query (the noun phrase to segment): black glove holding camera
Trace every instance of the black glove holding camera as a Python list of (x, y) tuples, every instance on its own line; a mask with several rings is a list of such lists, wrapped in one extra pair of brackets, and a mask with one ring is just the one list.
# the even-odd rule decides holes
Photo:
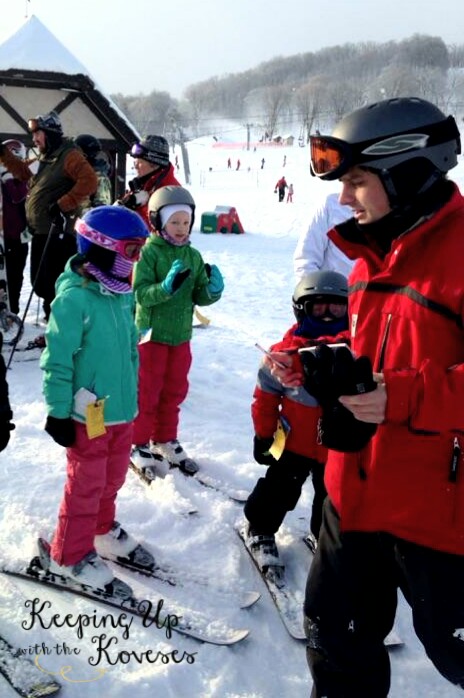
[(350, 411), (339, 402), (338, 398), (343, 395), (354, 395), (374, 391), (377, 386), (373, 378), (372, 366), (368, 357), (364, 356), (355, 359), (348, 347), (331, 348), (326, 345), (320, 345), (313, 350), (299, 349), (305, 377), (304, 388), (318, 400), (322, 410), (322, 414), (319, 425), (320, 438), (323, 445), (333, 450), (344, 452), (356, 452), (365, 447), (376, 431), (378, 425), (357, 420)]
[(53, 438), (55, 442), (64, 447), (68, 447), (73, 445), (76, 438), (76, 434), (74, 421), (70, 418), (56, 418), (49, 415), (47, 418), (45, 426), (45, 431)]
[(253, 451), (253, 456), (256, 462), (260, 464), (268, 466), (275, 462), (274, 457), (269, 453), (269, 449), (274, 441), (274, 437), (266, 438), (261, 438), (256, 435), (254, 436)]

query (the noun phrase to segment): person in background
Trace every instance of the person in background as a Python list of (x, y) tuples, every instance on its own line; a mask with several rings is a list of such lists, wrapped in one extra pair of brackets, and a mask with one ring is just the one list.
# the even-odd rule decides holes
[(312, 172), (323, 180), (341, 180), (340, 203), (351, 208), (354, 217), (331, 230), (330, 237), (355, 263), (350, 278), (349, 309), (352, 355), (319, 347), (321, 355), (304, 357), (304, 386), (320, 400), (326, 427), (322, 432), (323, 444), (335, 438), (339, 445), (330, 447), (325, 472), (326, 500), (317, 551), (309, 572), (304, 606), (308, 661), (313, 680), (312, 698), (386, 698), (390, 687), (390, 661), (383, 641), (393, 626), (399, 588), (411, 607), (414, 629), (436, 669), (451, 683), (464, 689), (464, 460), (464, 409), (462, 397), (464, 388), (464, 290), (462, 271), (464, 260), (464, 199), (455, 183), (447, 179), (447, 172), (457, 165), (462, 143), (455, 120), (430, 102), (417, 98), (402, 97), (370, 104), (346, 115), (330, 134), (310, 137)]
[(328, 195), (324, 202), (316, 211), (307, 229), (299, 237), (293, 256), (294, 272), (297, 279), (301, 279), (307, 274), (313, 271), (322, 271), (327, 270), (336, 271), (348, 277), (355, 261), (350, 259), (332, 242), (327, 233), (334, 227), (352, 217), (352, 210), (347, 206), (341, 204), (337, 192)]
[(199, 468), (188, 456), (177, 439), (180, 406), (188, 394), (188, 377), (192, 358), (191, 351), (193, 305), (205, 306), (217, 302), (222, 295), (224, 283), (217, 265), (205, 265), (201, 255), (191, 244), (190, 235), (194, 221), (195, 203), (190, 193), (182, 187), (168, 186), (157, 190), (150, 198), (148, 210), (151, 228), (153, 232), (142, 251), (140, 260), (135, 267), (133, 283), (136, 300), (136, 324), (140, 334), (139, 414), (134, 424), (134, 446), (131, 459), (134, 466), (153, 479), (158, 474), (165, 474), (169, 467), (178, 467), (187, 474), (194, 474)]
[[(57, 291), (46, 332), (46, 346), (39, 364), (44, 373), (43, 388), (47, 412), (45, 430), (60, 445), (67, 449), (67, 479), (47, 562), (49, 571), (94, 588), (115, 592), (113, 572), (102, 558), (125, 557), (135, 566), (148, 568), (154, 565), (153, 557), (127, 533), (115, 519), (115, 505), (117, 494), (124, 482), (129, 464), (134, 417), (137, 413), (137, 372), (138, 368), (137, 337), (134, 322), (134, 300), (130, 280), (133, 265), (148, 234), (145, 224), (133, 211), (113, 206), (102, 206), (90, 210), (76, 222), (78, 254), (72, 257), (57, 282)], [(131, 595), (131, 590), (125, 584), (121, 595)]]
[(3, 355), (2, 356), (3, 336), (0, 331), (0, 451), (3, 451), (9, 443), (11, 431), (15, 429), (14, 423), (12, 423), (13, 415), (10, 404), (8, 385), (6, 378), (6, 367)]
[(283, 175), (277, 182), (275, 186), (274, 193), (278, 193), (278, 201), (281, 202), (284, 200), (285, 194), (286, 188), (287, 190), (288, 185), (284, 176)]
[(97, 190), (97, 178), (94, 171), (78, 147), (71, 140), (64, 138), (62, 125), (57, 113), (53, 111), (29, 120), (28, 125), (35, 146), (39, 152), (39, 163), (37, 171), (34, 175), (29, 167), (31, 161), (24, 161), (17, 157), (4, 145), (0, 143), (0, 161), (14, 177), (28, 183), (28, 194), (26, 200), (26, 215), (29, 232), (32, 234), (30, 267), (31, 279), (36, 294), (43, 299), (43, 307), (46, 321), (49, 317), (51, 303), (55, 296), (55, 282), (64, 268), (67, 261), (76, 251), (74, 225), (80, 205)]
[[(1, 208), (1, 216), (3, 223), (3, 232), (5, 251), (5, 264), (6, 268), (8, 301), (11, 312), (18, 315), (20, 307), (20, 298), (23, 281), (23, 276), (28, 254), (28, 237), (25, 204), (27, 192), (27, 184), (23, 181), (17, 179), (6, 169), (4, 165), (0, 164)], [(23, 143), (15, 139), (10, 139), (3, 142), (3, 146), (10, 150), (14, 155), (22, 160), (26, 160), (26, 149)]]
[[(264, 360), (259, 369), (251, 410), (255, 434), (253, 452), (256, 461), (267, 467), (266, 475), (258, 480), (244, 507), (244, 513), (249, 523), (245, 542), (262, 569), (266, 566), (282, 566), (274, 537), (288, 512), (294, 509), (300, 497), (303, 485), (311, 473), (314, 493), (310, 523), (310, 535), (306, 538), (312, 550), (316, 550), (322, 518), (322, 507), (326, 494), (323, 479), (327, 449), (319, 443), (318, 428), (320, 409), (318, 403), (303, 387), (285, 388), (271, 372), (268, 361)], [(309, 273), (297, 285), (291, 298), (296, 321), (287, 331), (281, 341), (271, 347), (271, 352), (294, 351), (301, 347), (314, 346), (323, 341), (327, 341), (348, 328), (347, 309), (347, 279), (340, 274), (328, 271)]]
[(156, 135), (148, 135), (140, 141), (134, 144), (131, 149), (130, 154), (134, 159), (134, 167), (138, 175), (129, 182), (129, 189), (116, 203), (136, 211), (149, 227), (148, 202), (150, 197), (158, 188), (170, 185), (181, 186), (174, 173), (174, 168), (169, 159), (169, 144), (164, 137)]
[(291, 203), (293, 202), (294, 188), (292, 183), (291, 183), (288, 188), (287, 197), (287, 203), (291, 202)]
[(110, 167), (108, 159), (102, 149), (100, 141), (92, 135), (88, 134), (81, 134), (75, 138), (75, 143), (82, 151), (87, 160), (94, 170), (97, 177), (97, 188), (94, 194), (90, 196), (88, 201), (81, 209), (80, 214), (81, 216), (90, 209), (103, 205), (111, 205), (113, 201), (112, 187), (111, 182), (109, 177)]

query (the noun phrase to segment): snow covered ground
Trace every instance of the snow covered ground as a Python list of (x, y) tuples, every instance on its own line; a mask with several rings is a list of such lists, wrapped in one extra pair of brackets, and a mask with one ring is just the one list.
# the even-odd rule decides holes
[[(309, 695), (311, 682), (305, 660), (304, 644), (290, 639), (266, 591), (242, 548), (234, 529), (242, 516), (241, 505), (175, 472), (148, 489), (130, 472), (118, 500), (118, 517), (125, 527), (151, 547), (160, 563), (171, 564), (183, 572), (185, 585), (175, 589), (149, 579), (134, 585), (139, 595), (156, 602), (164, 598), (166, 607), (175, 612), (175, 601), (208, 615), (212, 620), (251, 630), (247, 639), (232, 647), (214, 647), (175, 634), (169, 641), (162, 629), (146, 628), (135, 618), (126, 633), (122, 625), (105, 629), (95, 626), (109, 610), (104, 606), (0, 575), (1, 633), (34, 658), (37, 644), (44, 650), (38, 661), (47, 671), (61, 674), (62, 698), (130, 697), (147, 698), (302, 698)], [(260, 356), (253, 344), (257, 341), (266, 346), (279, 338), (292, 321), (291, 296), (294, 285), (292, 255), (299, 233), (306, 228), (314, 207), (336, 186), (310, 178), (307, 148), (262, 148), (251, 152), (197, 145), (189, 148), (192, 181), (191, 190), (197, 202), (197, 220), (192, 240), (208, 262), (219, 265), (227, 285), (221, 302), (203, 310), (212, 323), (207, 328), (194, 330), (190, 393), (181, 411), (180, 440), (205, 473), (236, 489), (250, 490), (264, 469), (253, 461), (250, 403)], [(45, 415), (41, 394), (41, 373), (37, 362), (13, 363), (9, 381), (16, 426), (9, 447), (0, 455), (1, 533), (3, 562), (9, 563), (32, 556), (37, 535), (51, 537), (65, 477), (65, 453), (43, 430)], [(440, 677), (426, 657), (413, 632), (409, 609), (401, 598), (396, 625), (406, 645), (392, 654), (392, 698), (452, 698), (463, 693)], [(306, 528), (312, 493), (309, 483), (295, 511), (289, 514), (277, 541), (293, 582), (302, 594), (310, 556), (300, 539)], [(218, 205), (236, 206), (247, 234), (243, 235), (200, 234), (200, 215)], [(273, 187), (282, 174), (295, 186), (294, 204), (278, 203)], [(240, 590), (259, 590), (263, 598), (250, 610), (239, 610), (237, 600)], [(37, 597), (52, 604), (33, 622), (27, 602)], [(148, 650), (164, 652), (166, 662), (150, 663), (144, 654)], [(79, 614), (86, 614), (92, 622), (80, 635), (75, 624)], [(0, 676), (0, 698), (15, 695)], [(464, 185), (463, 163), (451, 174)], [(238, 156), (241, 160), (241, 170), (226, 170), (229, 154), (234, 168)], [(34, 300), (28, 320), (31, 333), (37, 312)], [(98, 664), (98, 647), (110, 641), (106, 654)], [(177, 649), (177, 664), (170, 653)]]

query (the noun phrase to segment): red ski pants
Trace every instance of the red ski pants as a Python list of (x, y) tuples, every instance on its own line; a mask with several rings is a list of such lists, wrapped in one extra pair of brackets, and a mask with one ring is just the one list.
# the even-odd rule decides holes
[(74, 445), (67, 449), (67, 479), (59, 512), (58, 522), (51, 546), (51, 556), (59, 564), (68, 566), (77, 563), (88, 553), (94, 550), (94, 536), (108, 533), (115, 519), (115, 502), (117, 494), (124, 482), (127, 473), (132, 441), (133, 422), (106, 427), (106, 434), (90, 440), (87, 435), (85, 425), (76, 422), (76, 440)]
[(152, 342), (139, 345), (139, 359), (140, 357), (138, 400), (139, 414), (134, 423), (133, 443), (139, 445), (145, 444), (150, 440), (163, 443), (177, 438), (180, 406), (187, 396), (189, 384), (188, 375), (192, 360), (190, 342), (186, 342), (176, 346)]

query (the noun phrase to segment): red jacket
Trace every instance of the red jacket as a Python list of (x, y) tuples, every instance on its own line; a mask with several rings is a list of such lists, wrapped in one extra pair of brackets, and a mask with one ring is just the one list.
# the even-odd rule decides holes
[[(285, 417), (291, 428), (285, 444), (285, 449), (292, 452), (315, 460), (324, 464), (327, 453), (326, 448), (317, 443), (317, 426), (320, 415), (320, 409), (315, 399), (302, 388), (294, 389), (286, 388), (275, 378), (271, 374), (268, 368), (263, 363), (259, 369), (251, 410), (255, 433), (262, 438), (271, 438), (276, 430), (279, 416)], [(270, 348), (274, 351), (286, 350), (308, 345), (308, 339), (293, 335), (298, 326), (296, 323), (286, 333), (281, 341)]]
[(367, 447), (357, 454), (343, 454), (329, 451), (325, 477), (328, 494), (340, 515), (342, 530), (383, 531), (419, 544), (451, 553), (464, 555), (464, 326), (464, 200), (455, 184), (451, 199), (431, 217), (393, 241), (390, 252), (382, 260), (366, 245), (342, 239), (340, 231), (333, 229), (328, 235), (351, 258), (359, 258), (350, 276), (350, 296), (349, 307), (352, 348), (356, 354), (369, 356), (376, 371), (383, 371), (387, 390), (387, 417)]

